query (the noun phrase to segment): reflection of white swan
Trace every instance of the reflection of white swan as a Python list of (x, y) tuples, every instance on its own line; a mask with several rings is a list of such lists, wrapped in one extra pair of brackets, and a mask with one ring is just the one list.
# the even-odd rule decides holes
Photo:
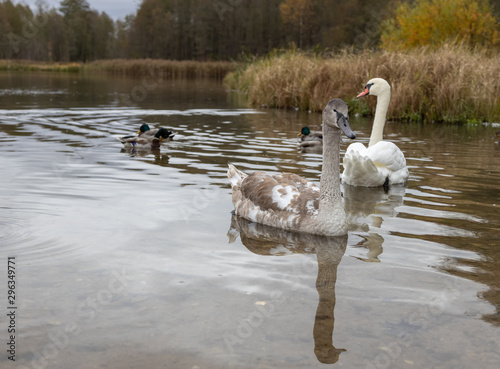
[(324, 148), (322, 173), (320, 187), (295, 174), (287, 173), (272, 175), (262, 172), (255, 172), (248, 175), (229, 165), (228, 175), (232, 188), (232, 198), (236, 214), (246, 219), (271, 226), (299, 232), (332, 236), (347, 234), (347, 228), (340, 189), (339, 170), (341, 130), (350, 138), (356, 138), (349, 126), (347, 105), (341, 99), (333, 99), (327, 105), (322, 114)]
[(373, 95), (377, 96), (377, 105), (369, 144), (367, 149), (362, 143), (354, 143), (349, 146), (344, 157), (343, 163), (344, 169), (342, 176), (343, 183), (355, 186), (373, 187), (385, 185), (402, 183), (406, 182), (409, 176), (405, 158), (402, 152), (393, 142), (383, 141), (383, 131), (385, 124), (387, 112), (390, 100), (390, 86), (384, 79), (378, 78), (374, 78), (367, 83), (364, 91), (357, 96), (357, 98), (368, 95)]
[(382, 246), (384, 239), (383, 237), (376, 233), (371, 232), (366, 236), (359, 235), (363, 239), (359, 243), (354, 246), (357, 247), (363, 247), (368, 250), (365, 258), (357, 257), (357, 259), (368, 262), (380, 262), (378, 256), (384, 251)]
[(292, 253), (317, 253), (318, 273), (316, 281), (316, 288), (319, 296), (319, 300), (314, 323), (313, 334), (315, 346), (314, 351), (318, 360), (326, 364), (334, 364), (339, 360), (340, 354), (347, 350), (336, 348), (333, 344), (333, 336), (335, 320), (334, 311), (336, 300), (335, 288), (337, 277), (337, 269), (346, 249), (348, 236), (328, 237), (292, 232), (251, 222), (233, 214), (231, 221), (231, 227), (228, 232), (229, 242), (234, 242), (239, 234), (242, 243), (247, 249), (256, 254), (263, 255), (283, 256)]
[(393, 186), (387, 191), (381, 188), (371, 188), (348, 186), (343, 186), (343, 190), (344, 206), (347, 218), (348, 226), (350, 231), (368, 231), (370, 227), (381, 228), (384, 218), (393, 218), (397, 216), (399, 211), (396, 209), (404, 204), (405, 187), (401, 186)]
[(383, 246), (384, 238), (378, 233), (383, 233), (382, 226), (385, 219), (390, 218), (395, 218), (398, 214), (398, 207), (403, 205), (403, 201), (405, 193), (405, 187), (401, 186), (392, 186), (388, 191), (384, 191), (381, 187), (375, 188), (344, 186), (343, 195), (349, 231), (356, 233), (361, 239), (355, 246), (367, 249), (366, 257), (356, 257), (360, 260), (370, 262), (379, 262), (378, 256), (383, 252)]

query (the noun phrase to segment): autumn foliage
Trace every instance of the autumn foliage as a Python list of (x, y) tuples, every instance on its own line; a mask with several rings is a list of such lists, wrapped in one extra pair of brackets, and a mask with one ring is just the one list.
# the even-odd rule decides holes
[(382, 26), (381, 41), (381, 47), (389, 51), (409, 49), (422, 46), (438, 47), (443, 44), (453, 43), (472, 46), (496, 46), (500, 40), (498, 29), (498, 23), (487, 0), (417, 0), (413, 3), (402, 2), (396, 10), (395, 17), (386, 21)]
[(315, 27), (315, 15), (314, 2), (311, 0), (284, 0), (279, 6), (282, 21), (287, 29), (286, 35), (292, 35), (294, 40), (298, 40), (298, 47), (301, 48), (306, 44), (310, 44), (312, 33)]

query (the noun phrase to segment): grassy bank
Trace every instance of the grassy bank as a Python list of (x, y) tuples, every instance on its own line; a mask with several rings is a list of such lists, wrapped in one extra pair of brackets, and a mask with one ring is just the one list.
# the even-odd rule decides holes
[(154, 74), (156, 76), (168, 79), (183, 78), (202, 78), (223, 79), (229, 72), (234, 71), (237, 63), (221, 61), (209, 61), (205, 62), (197, 61), (181, 61), (154, 59), (136, 59), (126, 60), (120, 59), (118, 60), (103, 60), (90, 63), (84, 66), (86, 71), (99, 71), (117, 75), (142, 76)]
[(388, 117), (395, 119), (427, 120), (453, 122), (499, 121), (500, 117), (500, 55), (490, 55), (482, 51), (472, 51), (458, 47), (444, 47), (436, 51), (422, 49), (404, 53), (379, 51), (355, 53), (345, 52), (326, 58), (291, 52), (260, 59), (228, 75), (224, 81), (230, 88), (239, 90), (245, 93), (253, 105), (283, 108), (298, 108), (303, 110), (320, 111), (330, 98), (339, 97), (348, 102), (352, 113), (366, 114), (374, 111), (376, 99), (372, 98), (358, 100), (354, 98), (362, 89), (367, 81), (374, 77), (383, 77), (392, 85), (392, 96)]
[(222, 79), (230, 72), (236, 69), (237, 63), (220, 61), (211, 62), (189, 61), (180, 61), (153, 59), (133, 59), (129, 60), (121, 59), (115, 60), (104, 60), (87, 63), (49, 63), (18, 60), (0, 60), (0, 70), (21, 71), (41, 71), (97, 73), (101, 72), (116, 75), (123, 75), (139, 77), (152, 75), (166, 79), (185, 78), (201, 78)]
[(24, 60), (0, 60), (0, 71), (44, 71), (67, 72), (80, 72), (82, 69), (82, 63), (51, 63), (39, 62)]

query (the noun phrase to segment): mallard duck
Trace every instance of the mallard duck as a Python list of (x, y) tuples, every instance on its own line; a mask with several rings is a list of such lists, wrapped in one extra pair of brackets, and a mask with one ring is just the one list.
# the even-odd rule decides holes
[(230, 163), (228, 173), (228, 177), (232, 187), (232, 198), (236, 215), (255, 222), (292, 231), (329, 236), (337, 236), (347, 234), (346, 216), (343, 205), (340, 187), (340, 153), (341, 131), (349, 138), (356, 138), (348, 123), (348, 108), (346, 103), (339, 99), (332, 99), (323, 110), (322, 118), (323, 122), (324, 146), (322, 175), (319, 188), (313, 183), (295, 174), (289, 173), (283, 173), (274, 175), (258, 171), (248, 175), (240, 171)]
[[(154, 136), (158, 131), (158, 129), (154, 130), (154, 134), (153, 132), (147, 124), (142, 124), (137, 132), (134, 134), (123, 136), (115, 137), (121, 142), (131, 138), (136, 138), (141, 136), (145, 134), (146, 135), (150, 135)], [(145, 133), (148, 132), (147, 134)]]
[(356, 97), (358, 98), (369, 95), (377, 96), (377, 105), (370, 139), (368, 147), (358, 142), (350, 145), (346, 151), (343, 162), (344, 170), (342, 176), (343, 183), (355, 186), (372, 187), (383, 186), (385, 187), (391, 184), (405, 183), (409, 176), (409, 174), (404, 154), (394, 143), (387, 141), (383, 141), (383, 131), (386, 120), (386, 116), (391, 96), (391, 89), (389, 83), (385, 80), (381, 78), (374, 78), (367, 82), (364, 90)]
[[(120, 137), (123, 139), (140, 136), (141, 137), (145, 136), (149, 136), (153, 137), (154, 136), (158, 133), (159, 129), (160, 128), (154, 128), (152, 129), (149, 125), (144, 123), (140, 127), (138, 131), (137, 131), (135, 135), (129, 135)], [(170, 139), (174, 137), (175, 133), (171, 131), (171, 135), (169, 137)]]
[(148, 134), (153, 134), (153, 135), (157, 133), (158, 129), (156, 129), (152, 130), (149, 126), (150, 125), (143, 123), (145, 124), (142, 124), (136, 134), (139, 135), (147, 133)]
[(173, 133), (165, 128), (159, 128), (155, 135), (144, 135), (129, 136), (117, 137), (118, 140), (123, 143), (125, 148), (129, 148), (140, 147), (156, 149), (159, 148), (163, 140), (167, 139), (173, 135)]
[(301, 150), (306, 151), (316, 151), (321, 152), (323, 145), (323, 133), (320, 131), (312, 131), (307, 127), (302, 127), (301, 132), (297, 135), (300, 136), (300, 144)]
[(313, 140), (318, 141), (322, 141), (323, 137), (323, 132), (321, 131), (312, 131), (306, 126), (307, 127), (302, 127), (301, 132), (297, 135), (300, 136), (301, 141), (311, 141)]
[(148, 124), (142, 124), (136, 134), (140, 136), (153, 136), (157, 134), (159, 130), (159, 128), (153, 129), (150, 128)]

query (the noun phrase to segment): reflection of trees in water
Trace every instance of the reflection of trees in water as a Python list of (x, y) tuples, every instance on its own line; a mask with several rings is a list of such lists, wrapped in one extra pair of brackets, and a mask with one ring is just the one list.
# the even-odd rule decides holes
[(338, 237), (327, 237), (289, 232), (276, 228), (266, 226), (248, 221), (232, 214), (230, 229), (228, 235), (230, 242), (234, 242), (239, 235), (242, 243), (246, 248), (257, 255), (278, 256), (289, 254), (282, 252), (283, 248), (292, 253), (316, 253), (318, 265), (318, 273), (316, 283), (316, 288), (319, 296), (319, 300), (314, 325), (313, 334), (315, 345), (314, 351), (318, 360), (323, 363), (330, 364), (336, 363), (339, 359), (339, 355), (346, 350), (337, 348), (333, 345), (334, 317), (334, 310), (336, 301), (335, 288), (337, 277), (337, 268), (345, 252), (347, 241), (347, 235)]

